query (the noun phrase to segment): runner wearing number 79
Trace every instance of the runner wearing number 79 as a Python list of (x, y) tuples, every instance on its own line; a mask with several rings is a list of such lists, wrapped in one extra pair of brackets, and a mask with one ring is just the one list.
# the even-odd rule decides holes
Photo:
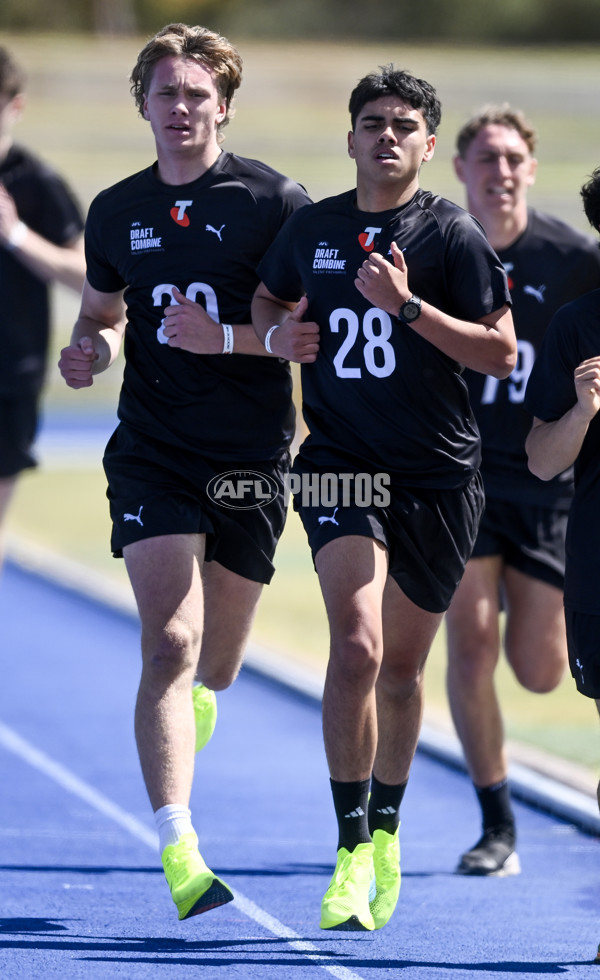
[(501, 710), (493, 678), (501, 651), (500, 611), (505, 611), (504, 650), (518, 682), (534, 693), (554, 690), (564, 675), (567, 659), (563, 604), (566, 523), (573, 490), (571, 468), (545, 484), (528, 471), (525, 442), (532, 421), (523, 404), (528, 378), (550, 319), (561, 305), (600, 285), (600, 251), (595, 240), (557, 219), (528, 207), (528, 192), (536, 176), (535, 131), (521, 112), (504, 105), (485, 107), (462, 127), (457, 136), (456, 173), (465, 186), (468, 210), (479, 220), (508, 273), (519, 355), (516, 369), (506, 381), (467, 370), (464, 375), (482, 440), (482, 467), (486, 504), (473, 554), (446, 616), (448, 648), (447, 686), (451, 710), (481, 811), (482, 835), (461, 857), (456, 871), (463, 874), (504, 876), (521, 870), (516, 848), (516, 828), (510, 797)]
[[(464, 365), (502, 379), (515, 367), (516, 348), (505, 273), (478, 224), (463, 209), (419, 187), (420, 167), (433, 157), (441, 107), (430, 84), (390, 65), (362, 79), (351, 94), (348, 151), (356, 165), (357, 187), (301, 210), (290, 218), (258, 267), (262, 279), (252, 305), (254, 328), (273, 353), (285, 354), (305, 321), (318, 325), (320, 349), (315, 361), (302, 366), (303, 411), (309, 432), (293, 465), (295, 501), (306, 529), (328, 616), (331, 644), (323, 701), (324, 741), (338, 826), (337, 866), (321, 907), (322, 929), (371, 930), (387, 924), (399, 895), (399, 811), (421, 725), (423, 672), (429, 648), (471, 552), (483, 503), (479, 466), (480, 443), (462, 374)], [(297, 312), (288, 314), (290, 303), (302, 300)]]

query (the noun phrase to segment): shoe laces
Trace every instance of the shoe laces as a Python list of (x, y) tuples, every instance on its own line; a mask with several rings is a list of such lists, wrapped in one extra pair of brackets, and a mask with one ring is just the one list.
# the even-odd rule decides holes
[(375, 848), (374, 859), (378, 884), (382, 884), (385, 881), (395, 881), (399, 873), (399, 862), (395, 844), (397, 843), (393, 837), (382, 847)]
[(342, 860), (336, 869), (332, 883), (338, 891), (352, 889), (356, 883), (356, 877), (369, 874), (372, 870), (372, 855), (367, 851), (349, 852)]
[(165, 855), (164, 860), (168, 868), (169, 875), (173, 886), (180, 885), (185, 881), (189, 874), (188, 861), (194, 850), (193, 844), (186, 842), (175, 845), (176, 849)]

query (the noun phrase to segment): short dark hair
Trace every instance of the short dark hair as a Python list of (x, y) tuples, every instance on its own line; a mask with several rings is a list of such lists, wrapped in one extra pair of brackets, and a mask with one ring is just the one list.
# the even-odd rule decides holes
[(349, 107), (353, 131), (357, 119), (365, 104), (387, 95), (395, 95), (413, 108), (421, 111), (426, 123), (428, 135), (435, 135), (441, 120), (441, 106), (435, 90), (429, 83), (414, 76), (409, 71), (397, 69), (391, 64), (379, 67), (379, 71), (370, 73), (359, 81), (350, 96)]
[(5, 47), (0, 47), (0, 94), (5, 96), (10, 100), (14, 98), (19, 94), (23, 92), (25, 87), (25, 74), (23, 70), (10, 53)]
[(591, 176), (581, 189), (581, 195), (585, 214), (590, 224), (596, 231), (600, 232), (600, 166), (593, 171)]
[(228, 39), (202, 26), (191, 26), (180, 23), (174, 23), (166, 26), (156, 33), (139, 53), (137, 61), (131, 73), (131, 90), (140, 114), (143, 115), (144, 98), (147, 94), (157, 62), (168, 56), (176, 56), (193, 59), (214, 72), (220, 97), (225, 101), (227, 109), (226, 116), (218, 128), (220, 137), (220, 129), (226, 125), (233, 113), (231, 106), (235, 92), (241, 83), (242, 73), (242, 60), (238, 51)]
[(526, 144), (530, 153), (535, 153), (537, 136), (534, 128), (521, 110), (512, 108), (507, 102), (500, 105), (489, 105), (482, 108), (463, 125), (457, 134), (456, 147), (459, 157), (464, 158), (471, 143), (482, 129), (489, 125), (500, 125), (517, 131)]

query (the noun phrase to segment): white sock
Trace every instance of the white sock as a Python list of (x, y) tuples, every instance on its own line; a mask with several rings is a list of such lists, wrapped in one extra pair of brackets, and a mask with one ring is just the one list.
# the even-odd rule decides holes
[(191, 820), (191, 812), (189, 808), (179, 804), (169, 804), (160, 808), (154, 813), (154, 817), (159, 836), (159, 850), (161, 854), (166, 846), (176, 844), (182, 835), (194, 832)]

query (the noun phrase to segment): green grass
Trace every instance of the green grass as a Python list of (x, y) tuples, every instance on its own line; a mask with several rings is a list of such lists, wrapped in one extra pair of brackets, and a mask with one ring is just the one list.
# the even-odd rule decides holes
[[(508, 101), (529, 113), (538, 130), (540, 167), (529, 201), (585, 230), (578, 189), (599, 160), (597, 133), (600, 128), (600, 60), (595, 49), (476, 49), (467, 47), (407, 46), (400, 37), (385, 45), (255, 44), (235, 37), (244, 58), (244, 81), (237, 100), (237, 114), (226, 131), (226, 149), (261, 158), (304, 183), (315, 199), (344, 190), (353, 183), (353, 166), (346, 153), (348, 95), (359, 77), (390, 60), (433, 82), (442, 100), (443, 118), (434, 159), (423, 171), (422, 184), (462, 204), (464, 195), (451, 166), (455, 131), (481, 103)], [(138, 117), (128, 90), (128, 74), (144, 39), (12, 36), (2, 37), (24, 63), (29, 73), (29, 102), (16, 134), (66, 174), (86, 207), (100, 189), (151, 162), (154, 150), (148, 126)], [(42, 470), (24, 476), (10, 514), (9, 530), (86, 564), (128, 586), (122, 562), (111, 559), (108, 546), (109, 526), (101, 466), (86, 470)], [(328, 643), (326, 623), (316, 578), (299, 520), (292, 512), (277, 555), (278, 573), (265, 594), (256, 622), (255, 639), (287, 656), (324, 669)], [(600, 764), (598, 721), (593, 704), (577, 695), (569, 678), (551, 695), (533, 696), (518, 686), (503, 662), (497, 676), (508, 736), (597, 769)], [(79, 393), (66, 389), (56, 369), (57, 351), (66, 343), (77, 311), (77, 299), (59, 288), (56, 292), (53, 349), (47, 387), (47, 411), (71, 411), (77, 416), (115, 406), (120, 382), (119, 365), (97, 380), (92, 388)], [(443, 629), (435, 641), (427, 671), (427, 706), (447, 717), (444, 687), (445, 649)]]
[[(87, 469), (43, 469), (23, 475), (9, 517), (9, 529), (13, 534), (84, 564), (108, 577), (130, 591), (123, 561), (112, 559), (109, 549), (110, 530), (103, 472), (99, 464)], [(298, 663), (323, 673), (327, 659), (328, 633), (321, 595), (302, 527), (296, 514), (291, 509), (276, 558), (277, 572), (271, 585), (265, 589), (253, 632), (254, 641)], [(593, 703), (577, 694), (569, 677), (550, 695), (537, 696), (524, 691), (515, 681), (503, 659), (496, 674), (508, 738), (541, 749), (595, 770), (599, 766), (598, 721)], [(426, 673), (427, 708), (435, 719), (444, 721), (449, 718), (445, 690), (445, 638), (443, 627), (433, 645)]]

